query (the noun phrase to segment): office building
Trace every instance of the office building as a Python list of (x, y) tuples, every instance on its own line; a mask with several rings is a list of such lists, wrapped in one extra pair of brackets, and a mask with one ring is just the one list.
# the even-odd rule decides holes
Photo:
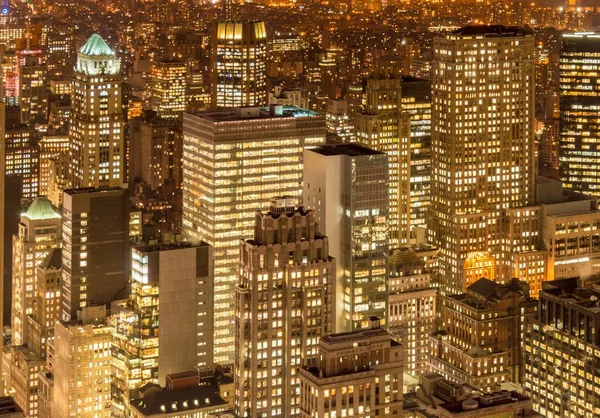
[(39, 192), (39, 149), (36, 142), (35, 133), (32, 129), (20, 124), (20, 109), (17, 107), (9, 107), (5, 110), (7, 119), (5, 133), (5, 176), (13, 176), (20, 177), (22, 183), (21, 198), (30, 200), (38, 196)]
[(48, 255), (53, 249), (59, 246), (61, 237), (61, 217), (55, 210), (48, 199), (44, 197), (37, 197), (25, 213), (21, 215), (18, 235), (13, 236), (13, 262), (12, 311), (11, 320), (13, 345), (27, 344), (27, 317), (33, 314), (37, 295), (38, 281), (38, 266)]
[(431, 81), (406, 76), (401, 78), (401, 101), (402, 111), (408, 114), (410, 118), (410, 227), (411, 234), (410, 243), (419, 244), (424, 242), (426, 238), (425, 233), (427, 218), (427, 213), (430, 202), (431, 170), (431, 106), (432, 102), (431, 91)]
[(140, 396), (140, 388), (150, 383), (166, 387), (168, 374), (195, 370), (203, 372), (212, 372), (213, 366), (213, 312), (212, 247), (206, 244), (196, 245), (186, 242), (136, 247), (132, 248), (132, 280), (129, 300), (114, 302), (112, 310), (113, 317), (108, 322), (114, 326), (113, 349), (113, 415), (123, 416), (130, 400)]
[(319, 361), (315, 366), (304, 367), (299, 370), (300, 382), (300, 409), (302, 418), (313, 418), (329, 416), (381, 416), (399, 418), (403, 416), (403, 347), (381, 328), (376, 317), (369, 328), (347, 333), (326, 335), (319, 339)]
[(54, 377), (52, 372), (46, 369), (42, 369), (38, 374), (38, 418), (51, 418), (52, 405), (54, 397), (53, 398), (54, 382), (53, 377)]
[(47, 71), (47, 67), (41, 50), (27, 50), (17, 52), (18, 60), (19, 100), (19, 104), (21, 111), (21, 121), (26, 124), (39, 123), (43, 123), (47, 121), (48, 99), (48, 93), (46, 85)]
[(389, 245), (389, 208), (388, 185), (389, 155), (355, 144), (325, 145), (304, 151), (304, 201), (307, 207), (315, 211), (315, 219), (329, 238), (331, 256), (337, 259), (337, 267), (335, 288), (336, 300), (334, 312), (336, 332), (349, 331), (368, 326), (370, 316), (380, 316), (384, 323), (387, 316), (387, 289)]
[(389, 167), (389, 242), (391, 247), (407, 245), (410, 239), (410, 149), (411, 131), (409, 115), (401, 111), (401, 79), (377, 75), (373, 75), (367, 80), (366, 99), (364, 110), (355, 116), (356, 130), (356, 141), (364, 146), (387, 154)]
[(299, 379), (297, 370), (301, 365), (315, 364), (317, 359), (317, 344), (320, 336), (330, 333), (332, 325), (333, 301), (333, 284), (335, 272), (335, 261), (330, 257), (328, 237), (318, 234), (314, 212), (295, 207), (295, 199), (282, 197), (272, 199), (270, 211), (266, 213), (256, 212), (254, 238), (240, 242), (240, 275), (236, 289), (236, 328), (234, 376), (234, 404), (235, 414), (240, 417), (272, 416), (281, 417), (299, 417)]
[(336, 99), (328, 99), (326, 117), (327, 131), (328, 135), (335, 141), (348, 142), (353, 142), (355, 138), (354, 127), (349, 117), (348, 110), (348, 103), (346, 100)]
[(187, 65), (184, 61), (161, 59), (153, 62), (151, 70), (151, 98), (150, 96), (151, 108), (158, 113), (159, 118), (170, 119), (179, 118), (186, 109), (187, 104), (186, 93), (186, 81)]
[(524, 342), (525, 358), (525, 393), (533, 399), (533, 409), (548, 418), (569, 417), (593, 417), (600, 415), (600, 407), (597, 402), (597, 382), (600, 378), (600, 368), (597, 363), (600, 358), (600, 329), (598, 304), (600, 293), (596, 287), (573, 278), (546, 282), (539, 296), (539, 305), (537, 318), (533, 320)]
[(537, 417), (537, 414), (531, 414), (532, 399), (518, 392), (502, 390), (497, 392), (487, 393), (479, 397), (440, 404), (438, 410), (438, 418), (472, 418), (495, 417)]
[(10, 369), (10, 388), (9, 392), (14, 394), (15, 403), (22, 409), (25, 416), (33, 418), (38, 418), (38, 379), (37, 375), (46, 362), (38, 356), (26, 345), (16, 346), (12, 345), (10, 349), (11, 356)]
[(120, 186), (126, 181), (125, 164), (124, 120), (122, 108), (122, 80), (119, 75), (120, 63), (111, 49), (98, 34), (93, 34), (78, 53), (75, 73), (72, 79), (72, 103), (71, 120), (69, 126), (71, 170), (71, 187), (107, 187)]
[[(12, 251), (7, 249), (7, 238), (5, 228), (6, 211), (5, 198), (6, 175), (0, 171), (0, 271), (4, 271), (6, 260), (10, 260)], [(11, 314), (4, 305), (4, 300), (5, 288), (8, 288), (4, 282), (0, 289), (0, 318), (2, 318), (2, 323), (9, 319), (4, 317)], [(0, 101), (0, 144), (3, 144), (5, 140), (5, 125), (6, 121), (5, 114), (5, 104)], [(0, 146), (0, 161), (5, 161), (5, 147)], [(4, 372), (2, 365), (3, 362), (0, 362), (0, 373)]]
[(95, 310), (89, 313), (94, 320), (88, 319), (81, 321), (57, 322), (55, 327), (54, 350), (54, 401), (52, 407), (52, 416), (56, 418), (66, 418), (76, 416), (82, 418), (111, 418), (111, 342), (112, 328), (102, 323), (105, 319), (105, 310), (85, 307), (83, 318), (87, 317), (87, 310)]
[(432, 334), (431, 339), (432, 345), (430, 357), (430, 365), (433, 371), (454, 382), (464, 383), (484, 391), (499, 390), (503, 384), (510, 382), (522, 383), (524, 375), (523, 348), (527, 322), (532, 318), (536, 310), (536, 300), (529, 297), (528, 284), (513, 278), (508, 284), (500, 284), (483, 278), (468, 287), (465, 294), (447, 296), (441, 314), (443, 320), (442, 329)]
[(123, 295), (129, 274), (128, 245), (129, 200), (125, 190), (118, 188), (101, 189), (83, 188), (65, 190), (63, 195), (62, 218), (62, 266), (63, 270), (62, 297), (62, 319), (66, 321), (77, 318), (77, 311), (87, 306), (109, 304)]
[(563, 35), (561, 52), (559, 64), (560, 72), (559, 92), (560, 102), (560, 120), (559, 159), (561, 179), (568, 188), (600, 197), (600, 178), (593, 168), (600, 162), (600, 150), (595, 142), (600, 135), (600, 128), (596, 122), (600, 114), (600, 37), (600, 33), (575, 33)]
[(504, 272), (500, 264), (512, 260), (501, 253), (513, 251), (510, 246), (503, 246), (501, 218), (508, 209), (526, 207), (534, 204), (534, 37), (522, 28), (498, 26), (466, 26), (434, 41), (434, 61), (432, 119), (432, 173), (428, 233), (429, 243), (440, 248), (438, 274), (441, 295), (459, 294), (478, 277), (468, 273), (472, 265), (488, 265), (486, 277), (509, 280), (514, 274)]
[(430, 273), (436, 261), (438, 249), (424, 245), (417, 247), (406, 247), (392, 251), (389, 261), (389, 284), (387, 328), (392, 337), (402, 344), (404, 351), (404, 371), (414, 377), (420, 376), (429, 370), (430, 336), (435, 329), (436, 317), (436, 290), (431, 282)]
[(171, 120), (158, 117), (156, 113), (150, 112), (146, 112), (145, 117), (140, 123), (140, 159), (141, 179), (150, 186), (151, 190), (156, 190), (166, 182), (173, 182), (176, 186), (180, 188), (182, 183), (182, 171), (183, 135), (181, 125)]
[(301, 197), (303, 165), (303, 151), (305, 147), (323, 144), (325, 140), (325, 120), (314, 112), (297, 108), (272, 106), (269, 110), (257, 108), (246, 108), (208, 113), (184, 113), (183, 182), (183, 221), (184, 233), (189, 240), (206, 242), (214, 247), (215, 311), (214, 317), (215, 343), (215, 363), (232, 363), (234, 340), (233, 329), (234, 303), (234, 288), (239, 272), (239, 240), (252, 235), (254, 229), (253, 214), (258, 209), (264, 209), (274, 195)]
[(52, 25), (47, 34), (47, 60), (48, 74), (53, 77), (61, 77), (71, 73), (75, 55), (75, 47), (74, 26), (67, 24), (61, 24), (57, 23)]
[(68, 135), (45, 135), (38, 141), (39, 155), (39, 196), (49, 196), (50, 169), (50, 159), (69, 154), (69, 139)]
[(308, 93), (306, 89), (299, 88), (291, 89), (284, 89), (280, 86), (274, 86), (273, 91), (268, 93), (268, 97), (267, 104), (269, 105), (293, 106), (301, 108), (309, 108), (308, 97)]
[(212, 108), (232, 108), (246, 106), (257, 106), (266, 104), (266, 76), (267, 36), (265, 23), (256, 21), (250, 22), (229, 21), (216, 23), (213, 36), (211, 64)]

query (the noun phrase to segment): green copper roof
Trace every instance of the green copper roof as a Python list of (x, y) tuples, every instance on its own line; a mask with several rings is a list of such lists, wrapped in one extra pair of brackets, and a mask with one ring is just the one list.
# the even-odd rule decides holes
[(97, 34), (93, 34), (88, 40), (85, 45), (81, 48), (80, 53), (85, 55), (94, 56), (99, 56), (114, 55), (114, 53), (106, 43), (102, 37)]
[(26, 217), (31, 220), (54, 219), (60, 218), (60, 216), (54, 209), (50, 201), (45, 197), (37, 197), (32, 203), (29, 208), (22, 216)]

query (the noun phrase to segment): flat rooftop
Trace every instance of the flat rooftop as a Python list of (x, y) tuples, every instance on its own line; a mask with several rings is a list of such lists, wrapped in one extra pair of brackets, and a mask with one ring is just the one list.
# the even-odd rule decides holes
[(486, 416), (481, 412), (477, 412), (483, 409), (495, 407), (503, 405), (509, 405), (514, 404), (516, 409), (522, 409), (525, 405), (515, 405), (519, 403), (527, 403), (530, 399), (530, 398), (514, 391), (500, 391), (498, 392), (488, 393), (478, 398), (471, 398), (461, 401), (451, 402), (439, 405), (439, 408), (444, 409), (454, 415), (459, 415), (463, 413), (478, 413), (478, 416)]
[(282, 105), (277, 105), (273, 108), (265, 107), (246, 107), (204, 112), (186, 112), (187, 114), (216, 123), (235, 122), (246, 120), (268, 119), (285, 118), (314, 117), (319, 116), (318, 112), (294, 106)]
[(531, 31), (521, 27), (515, 26), (493, 25), (469, 25), (452, 32), (452, 35), (461, 36), (472, 36), (495, 37), (502, 37), (523, 36), (532, 35)]
[(138, 251), (143, 253), (147, 253), (163, 251), (167, 251), (187, 248), (198, 247), (204, 247), (209, 245), (205, 242), (195, 243), (185, 241), (183, 242), (179, 242), (159, 243), (151, 245), (144, 245), (133, 247)]
[(169, 414), (177, 412), (181, 414), (197, 410), (222, 406), (223, 408), (227, 405), (226, 401), (222, 399), (218, 392), (218, 387), (211, 385), (196, 385), (188, 387), (168, 390), (158, 388), (149, 390), (146, 395), (139, 399), (135, 399), (130, 402), (130, 405), (145, 416), (150, 416), (162, 414)]
[(6, 396), (4, 397), (0, 397), (0, 416), (5, 415), (14, 414), (23, 412), (21, 408), (16, 404), (12, 397)]
[(315, 148), (311, 148), (310, 151), (326, 156), (336, 156), (343, 155), (355, 157), (361, 156), (384, 155), (386, 154), (354, 143), (349, 143), (347, 144), (331, 144), (320, 146)]

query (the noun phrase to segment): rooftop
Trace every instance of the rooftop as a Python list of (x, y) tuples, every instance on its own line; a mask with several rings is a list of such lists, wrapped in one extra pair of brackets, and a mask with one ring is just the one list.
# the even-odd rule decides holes
[(470, 37), (471, 36), (496, 37), (502, 37), (523, 36), (532, 35), (531, 31), (522, 27), (515, 26), (493, 25), (469, 25), (452, 32), (453, 35)]
[(81, 49), (79, 53), (90, 56), (114, 56), (114, 53), (110, 47), (106, 43), (102, 37), (98, 34), (93, 34)]
[(0, 397), (0, 416), (18, 413), (22, 413), (23, 412), (21, 408), (16, 404), (12, 397), (6, 396), (4, 397)]
[[(530, 405), (531, 399), (514, 391), (498, 391), (500, 392), (487, 393), (480, 397), (476, 398), (469, 398), (465, 400), (446, 403), (439, 405), (439, 408), (443, 409), (449, 412), (453, 415), (461, 416), (462, 413), (466, 413), (482, 409), (495, 407), (503, 405), (514, 405), (515, 409), (521, 410)], [(485, 416), (479, 411), (477, 416)]]
[(45, 258), (38, 266), (41, 270), (50, 269), (54, 269), (59, 270), (62, 266), (62, 249), (58, 248), (53, 248)]
[(330, 144), (310, 149), (310, 151), (326, 156), (335, 156), (344, 155), (354, 157), (364, 156), (381, 155), (385, 155), (385, 153), (374, 150), (354, 143), (350, 143), (346, 144)]
[(53, 208), (52, 204), (46, 196), (40, 196), (35, 199), (29, 207), (27, 211), (22, 215), (30, 220), (57, 219), (61, 218), (60, 214)]
[(184, 241), (186, 242), (178, 242), (162, 243), (150, 245), (145, 245), (134, 247), (137, 251), (144, 253), (149, 253), (154, 252), (175, 250), (187, 248), (209, 246), (204, 241), (199, 244), (195, 244), (190, 242)]
[(230, 109), (226, 109), (218, 111), (200, 112), (186, 113), (194, 115), (196, 117), (216, 123), (236, 122), (244, 120), (249, 120), (283, 118), (314, 117), (319, 115), (318, 113), (308, 109), (305, 109), (294, 106), (283, 105), (279, 106), (274, 104), (272, 108), (266, 107), (246, 107)]
[(221, 398), (218, 392), (218, 387), (211, 385), (199, 385), (169, 390), (165, 389), (155, 388), (148, 390), (142, 398), (132, 400), (130, 405), (142, 414), (148, 416), (159, 414), (172, 413), (178, 411), (183, 412), (221, 406), (225, 407), (228, 403)]

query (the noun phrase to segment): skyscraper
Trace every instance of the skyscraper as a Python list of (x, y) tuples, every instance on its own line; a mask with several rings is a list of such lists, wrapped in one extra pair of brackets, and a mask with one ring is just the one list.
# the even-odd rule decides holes
[(119, 298), (125, 290), (128, 277), (128, 242), (129, 203), (126, 191), (120, 188), (104, 189), (83, 188), (66, 190), (63, 195), (62, 220), (62, 264), (63, 268), (62, 299), (62, 319), (66, 321), (77, 318), (77, 312), (84, 307), (94, 305), (106, 305)]
[(186, 95), (186, 82), (187, 64), (183, 61), (163, 59), (159, 59), (152, 63), (151, 74), (152, 81), (151, 88), (151, 106), (153, 110), (157, 112), (159, 117), (167, 119), (178, 118), (186, 108), (187, 104)]
[(320, 336), (330, 333), (332, 325), (333, 297), (333, 283), (335, 276), (335, 261), (329, 255), (328, 238), (317, 233), (314, 212), (295, 207), (295, 199), (282, 197), (272, 199), (270, 211), (266, 213), (257, 212), (255, 216), (255, 233), (252, 239), (240, 241), (240, 274), (236, 288), (236, 322), (234, 398), (234, 406), (237, 417), (271, 416), (276, 417), (299, 417), (299, 380), (297, 369), (303, 365), (315, 364), (317, 359), (317, 345)]
[[(11, 106), (6, 109), (7, 120), (5, 128), (5, 139), (4, 143), (5, 153), (5, 161), (4, 174), (7, 176), (15, 176), (21, 179), (21, 198), (30, 200), (38, 196), (39, 190), (39, 148), (36, 142), (35, 131), (27, 126), (20, 124), (20, 108), (15, 106)], [(13, 200), (17, 197), (12, 196)]]
[(369, 78), (367, 84), (365, 110), (355, 116), (356, 124), (356, 141), (364, 146), (387, 154), (389, 166), (389, 200), (390, 246), (395, 247), (408, 244), (410, 237), (410, 146), (411, 136), (409, 115), (401, 111), (401, 79), (377, 74)]
[(497, 261), (501, 263), (503, 225), (500, 220), (508, 209), (528, 206), (534, 204), (534, 142), (533, 138), (534, 96), (534, 38), (523, 29), (503, 26), (468, 26), (435, 40), (432, 125), (432, 173), (429, 242), (440, 249), (438, 277), (441, 295), (461, 293), (476, 276), (468, 277), (468, 266), (489, 266), (485, 273), (478, 276), (494, 278)]
[(385, 321), (387, 308), (387, 289), (389, 245), (389, 206), (388, 185), (389, 155), (355, 144), (340, 144), (323, 146), (305, 150), (304, 183), (304, 201), (308, 208), (314, 210), (316, 221), (329, 237), (330, 251), (337, 261), (334, 316), (336, 332), (349, 331), (369, 326), (369, 318), (376, 315)]
[(59, 246), (61, 235), (61, 217), (54, 209), (47, 197), (37, 197), (25, 213), (21, 215), (18, 235), (13, 236), (13, 286), (11, 323), (13, 332), (12, 337), (12, 345), (21, 345), (27, 343), (27, 317), (33, 314), (37, 294), (38, 276), (38, 266), (54, 248)]
[(122, 108), (122, 80), (119, 75), (120, 63), (112, 50), (98, 34), (93, 34), (78, 53), (76, 69), (72, 82), (73, 86), (71, 119), (69, 128), (71, 167), (71, 187), (106, 187), (119, 186), (126, 181), (125, 162), (124, 122)]
[(212, 42), (212, 108), (228, 108), (244, 106), (254, 106), (266, 104), (266, 76), (267, 34), (264, 22), (235, 22), (229, 21), (216, 24)]
[(233, 363), (233, 330), (234, 298), (234, 288), (239, 271), (239, 240), (252, 234), (254, 229), (253, 217), (255, 210), (265, 208), (274, 195), (301, 197), (303, 165), (303, 151), (305, 147), (323, 144), (325, 140), (325, 120), (314, 112), (292, 107), (271, 106), (271, 109), (245, 108), (207, 113), (184, 113), (183, 204), (183, 221), (184, 233), (191, 241), (204, 241), (214, 247), (215, 312), (214, 316), (215, 350), (215, 363)]
[(165, 387), (167, 375), (195, 370), (212, 372), (213, 346), (212, 247), (203, 243), (199, 246), (186, 242), (136, 247), (132, 248), (132, 281), (129, 299), (115, 302), (112, 306), (112, 316), (109, 323), (115, 327), (113, 342), (113, 415), (123, 417), (131, 397), (139, 397), (141, 388), (150, 382)]
[(560, 59), (560, 81), (559, 85), (560, 101), (560, 128), (559, 153), (560, 175), (566, 187), (600, 197), (600, 176), (595, 168), (600, 164), (600, 147), (598, 143), (600, 136), (600, 124), (596, 123), (600, 115), (600, 33), (576, 33), (563, 35), (563, 40)]

